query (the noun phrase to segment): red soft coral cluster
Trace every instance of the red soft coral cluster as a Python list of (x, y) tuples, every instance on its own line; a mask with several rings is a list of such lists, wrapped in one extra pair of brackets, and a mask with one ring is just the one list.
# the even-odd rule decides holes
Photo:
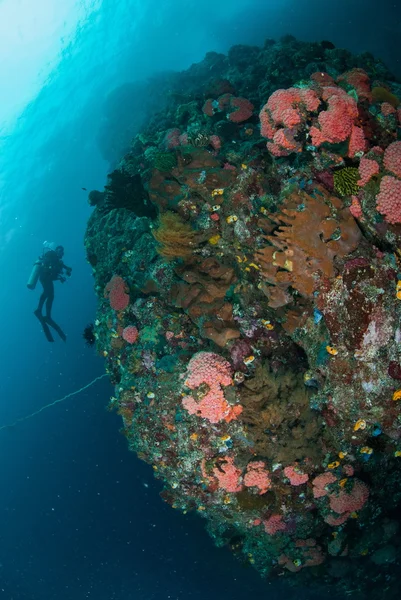
[[(293, 88), (276, 90), (270, 97), (260, 113), (261, 129), (262, 136), (270, 140), (267, 144), (269, 151), (276, 156), (287, 156), (292, 152), (301, 152), (303, 148), (303, 141), (305, 134), (310, 137), (313, 146), (319, 148), (323, 143), (335, 144), (348, 141), (348, 156), (352, 158), (356, 155), (365, 151), (367, 147), (367, 143), (363, 129), (358, 124), (358, 105), (356, 99), (335, 83), (333, 79), (322, 74), (317, 78), (315, 73), (311, 78), (310, 88)], [(369, 78), (362, 76), (363, 72), (358, 72), (358, 78), (354, 72), (351, 77), (344, 73), (343, 78), (348, 78), (349, 83), (358, 81), (358, 89), (363, 90), (365, 95), (365, 79), (369, 88)]]
[(363, 69), (358, 68), (354, 68), (339, 76), (337, 80), (339, 84), (340, 83), (344, 85), (352, 90), (355, 90), (358, 96), (362, 100), (366, 100), (370, 102), (372, 98), (372, 93), (371, 93), (369, 76), (367, 74)]
[(383, 162), (385, 169), (389, 171), (401, 179), (401, 141), (395, 141), (388, 146), (385, 151), (384, 155)]
[(229, 386), (233, 383), (230, 364), (224, 358), (217, 354), (210, 352), (200, 352), (193, 356), (188, 365), (185, 385), (192, 390), (198, 390), (197, 398), (191, 395), (185, 396), (182, 400), (183, 407), (192, 415), (197, 415), (208, 420), (212, 423), (217, 423), (223, 419), (228, 422), (236, 418), (241, 413), (242, 409), (241, 405), (230, 406), (225, 398), (223, 388)]
[(291, 572), (299, 572), (302, 568), (307, 567), (317, 566), (321, 564), (325, 561), (325, 555), (323, 552), (321, 547), (316, 544), (316, 540), (312, 538), (305, 539), (307, 540), (301, 539), (295, 541), (295, 551), (299, 557), (294, 560), (293, 556), (289, 557), (288, 555), (283, 554), (278, 558), (278, 563), (283, 566)]
[(128, 326), (123, 329), (122, 334), (123, 339), (129, 343), (130, 344), (132, 344), (136, 342), (138, 338), (138, 331), (137, 327), (133, 326)]
[(213, 472), (214, 475), (218, 481), (219, 488), (231, 493), (236, 493), (242, 489), (241, 480), (241, 469), (235, 466), (233, 456), (225, 456), (218, 466), (214, 467)]
[(263, 523), (265, 530), (268, 535), (274, 535), (287, 529), (287, 526), (283, 519), (282, 515), (277, 514), (273, 514), (266, 520)]
[(401, 141), (395, 141), (386, 148), (383, 158), (383, 166), (386, 172), (391, 173), (383, 176), (380, 183), (380, 190), (376, 197), (377, 204), (376, 207), (379, 213), (383, 214), (386, 221), (391, 224), (401, 223)]
[(242, 97), (236, 97), (229, 93), (226, 93), (215, 100), (211, 98), (207, 99), (204, 104), (202, 110), (205, 115), (211, 117), (217, 113), (222, 112), (227, 113), (227, 118), (234, 123), (241, 123), (249, 119), (253, 114), (254, 105), (250, 101)]
[(287, 156), (293, 151), (302, 152), (302, 144), (294, 139), (298, 133), (300, 126), (306, 121), (308, 113), (317, 110), (320, 104), (320, 100), (317, 94), (313, 89), (289, 88), (276, 90), (270, 97), (260, 113), (261, 129), (262, 136), (273, 140), (267, 143), (267, 147), (272, 154), (276, 156)]
[(312, 482), (313, 488), (313, 494), (314, 498), (320, 498), (328, 495), (329, 491), (328, 486), (329, 486), (337, 481), (337, 479), (331, 471), (327, 471), (314, 478)]
[(106, 285), (104, 294), (109, 300), (111, 308), (117, 311), (125, 310), (129, 304), (130, 298), (127, 292), (128, 288), (124, 280), (120, 276), (114, 275), (107, 285)]
[(289, 466), (284, 469), (284, 473), (286, 477), (290, 480), (290, 484), (293, 486), (298, 486), (303, 484), (307, 482), (309, 478), (308, 474), (302, 472), (298, 467), (294, 466)]
[[(365, 483), (357, 479), (351, 480), (344, 479), (340, 481), (332, 472), (326, 471), (313, 479), (313, 495), (315, 499), (328, 498), (329, 506), (331, 512), (324, 517), (325, 522), (332, 526), (338, 526), (347, 521), (351, 514), (362, 509), (369, 497), (369, 488)], [(350, 478), (353, 474), (353, 470), (343, 468), (344, 474), (348, 471)], [(323, 512), (327, 510), (326, 504), (323, 504)], [(343, 487), (346, 485), (350, 487)]]
[(247, 470), (244, 477), (244, 483), (246, 487), (253, 487), (258, 489), (259, 494), (263, 494), (269, 489), (271, 485), (271, 481), (269, 473), (266, 469), (266, 465), (264, 461), (253, 461), (247, 464)]
[(380, 191), (376, 198), (377, 200), (377, 208), (378, 212), (384, 215), (386, 221), (391, 224), (401, 223), (401, 180), (391, 176), (384, 176), (381, 181), (380, 186)]
[(368, 158), (362, 157), (360, 161), (358, 169), (360, 176), (360, 180), (356, 183), (362, 187), (368, 183), (373, 176), (379, 174), (380, 168), (378, 162), (374, 160)]
[(369, 489), (366, 484), (359, 480), (355, 479), (353, 482), (353, 486), (350, 491), (343, 489), (337, 494), (330, 494), (330, 508), (337, 514), (351, 513), (360, 510), (366, 502), (369, 496)]
[(326, 142), (334, 144), (350, 139), (352, 135), (357, 138), (358, 134), (354, 130), (355, 127), (354, 122), (358, 116), (358, 107), (355, 99), (347, 94), (342, 88), (336, 87), (324, 87), (321, 94), (322, 100), (326, 103), (327, 108), (319, 113), (316, 125), (310, 127), (310, 133), (313, 145), (318, 147)]

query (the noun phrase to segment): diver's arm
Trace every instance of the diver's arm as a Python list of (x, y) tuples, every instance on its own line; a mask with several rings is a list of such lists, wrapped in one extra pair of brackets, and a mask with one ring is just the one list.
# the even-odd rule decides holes
[(72, 271), (72, 268), (67, 266), (63, 263), (62, 264), (62, 268), (66, 271), (67, 275), (70, 275)]

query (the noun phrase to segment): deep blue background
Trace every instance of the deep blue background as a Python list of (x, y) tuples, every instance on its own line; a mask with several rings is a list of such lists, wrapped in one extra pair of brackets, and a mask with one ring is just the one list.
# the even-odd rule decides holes
[[(83, 188), (102, 188), (109, 166), (100, 155), (96, 142), (103, 115), (103, 106), (109, 91), (126, 81), (137, 80), (162, 69), (185, 68), (211, 50), (226, 51), (232, 43), (262, 44), (264, 39), (290, 33), (302, 39), (329, 39), (354, 51), (375, 50), (396, 69), (400, 69), (400, 8), (398, 2), (339, 1), (327, 4), (316, 0), (219, 0), (161, 0), (157, 3), (133, 0), (104, 0), (102, 12), (82, 29), (46, 87), (26, 111), (12, 137), (3, 141), (1, 164), (2, 179), (0, 249), (0, 311), (2, 341), (0, 345), (0, 425), (10, 423), (83, 386), (103, 373), (103, 361), (82, 343), (81, 331), (94, 318), (96, 303), (82, 242), (89, 209)], [(240, 566), (227, 550), (214, 548), (199, 518), (178, 514), (158, 498), (159, 486), (148, 467), (127, 451), (125, 438), (119, 433), (120, 419), (104, 410), (113, 389), (105, 378), (87, 390), (18, 424), (15, 428), (0, 430), (1, 489), (0, 504), (0, 596), (8, 600), (182, 600), (186, 599), (235, 600), (253, 596), (263, 598), (294, 598), (277, 583), (262, 582), (252, 569)], [(57, 284), (54, 316), (68, 332), (68, 343), (47, 344), (32, 313), (40, 291), (30, 292), (25, 287), (30, 268), (45, 239), (66, 245), (65, 262), (73, 267), (73, 277), (63, 286)], [(296, 594), (306, 599), (312, 598), (306, 589)]]

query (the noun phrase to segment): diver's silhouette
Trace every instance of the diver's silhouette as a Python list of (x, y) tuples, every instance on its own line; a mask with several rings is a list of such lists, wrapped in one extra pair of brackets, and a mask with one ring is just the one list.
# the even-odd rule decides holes
[[(63, 341), (66, 341), (66, 336), (60, 327), (52, 318), (51, 314), (54, 298), (54, 281), (60, 280), (63, 284), (66, 280), (66, 276), (71, 276), (72, 269), (63, 263), (64, 250), (63, 246), (59, 246), (55, 247), (53, 243), (45, 242), (42, 256), (35, 262), (29, 279), (27, 285), (29, 289), (35, 289), (38, 279), (43, 287), (43, 291), (40, 297), (38, 306), (34, 313), (39, 320), (41, 324), (47, 340), (52, 343), (54, 340), (48, 325), (53, 328)], [(46, 312), (44, 317), (42, 313), (44, 304)]]

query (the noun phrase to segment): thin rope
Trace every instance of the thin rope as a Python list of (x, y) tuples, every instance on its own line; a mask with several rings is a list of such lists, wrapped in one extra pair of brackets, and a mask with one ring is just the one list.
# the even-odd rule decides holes
[(62, 398), (58, 399), (53, 402), (41, 407), (41, 408), (26, 416), (20, 418), (8, 425), (4, 425), (0, 427), (0, 431), (9, 428), (13, 427), (19, 423), (26, 420), (31, 418), (39, 414), (43, 411), (76, 395), (84, 391), (90, 387), (103, 378), (108, 376), (108, 374), (104, 373), (93, 380), (86, 385), (79, 389), (68, 394)]

